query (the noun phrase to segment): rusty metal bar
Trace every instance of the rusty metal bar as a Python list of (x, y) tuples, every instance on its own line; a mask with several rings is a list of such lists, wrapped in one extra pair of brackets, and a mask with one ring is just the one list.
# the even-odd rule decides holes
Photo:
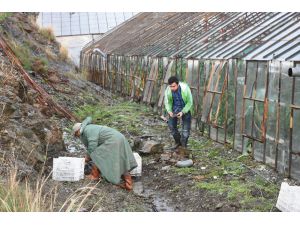
[[(292, 154), (293, 134), (293, 126), (294, 112), (294, 108), (291, 107), (290, 122), (290, 132), (289, 149), (289, 158), (288, 173), (288, 177), (292, 176), (291, 175), (292, 161)], [(292, 80), (293, 78), (292, 90), (292, 94), (291, 105), (294, 105), (295, 99), (295, 79), (297, 78), (293, 77)]]
[(262, 137), (261, 137), (264, 142), (263, 162), (266, 163), (266, 141), (267, 143), (265, 136), (266, 138), (267, 127), (266, 122), (267, 124), (268, 112), (268, 99), (269, 81), (269, 64), (267, 63), (264, 65), (268, 68), (266, 68), (267, 75), (266, 73), (265, 96), (264, 111), (263, 116), (263, 120), (261, 126), (262, 133)]
[[(246, 137), (250, 139), (254, 140), (258, 142), (263, 143), (264, 141), (260, 139), (254, 137), (243, 133), (242, 136), (245, 137)], [(252, 147), (253, 149), (253, 146)]]
[[(255, 101), (253, 101), (252, 119), (251, 128), (251, 137), (253, 137), (253, 134), (254, 120), (255, 104)], [(258, 62), (256, 62), (256, 70), (255, 77), (254, 86), (255, 98), (256, 96), (257, 83), (258, 69)], [(254, 149), (252, 145), (252, 151), (251, 153), (253, 159), (254, 157)], [(252, 95), (251, 96), (252, 98)]]
[[(237, 116), (236, 118), (237, 110), (237, 92), (238, 86), (237, 82), (238, 74), (238, 61), (236, 60), (232, 60), (231, 63), (232, 69), (234, 76), (234, 85), (235, 89), (234, 102), (234, 118), (233, 123), (234, 121), (233, 130), (233, 149), (235, 146), (235, 141), (236, 137), (235, 133), (236, 129), (236, 124)], [(233, 68), (233, 65), (235, 65), (235, 68)]]

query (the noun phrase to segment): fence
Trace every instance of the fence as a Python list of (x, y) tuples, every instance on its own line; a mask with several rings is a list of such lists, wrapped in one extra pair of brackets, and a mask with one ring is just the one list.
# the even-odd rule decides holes
[(164, 113), (164, 91), (167, 86), (167, 80), (172, 75), (176, 75), (179, 79), (188, 83), (192, 91), (194, 102), (193, 121), (195, 129), (199, 129), (202, 133), (207, 132), (210, 138), (220, 143), (229, 143), (237, 150), (243, 153), (249, 152), (255, 160), (261, 161), (271, 166), (277, 171), (289, 177), (300, 180), (300, 130), (300, 90), (296, 90), (300, 85), (300, 79), (288, 76), (287, 69), (294, 66), (294, 62), (277, 61), (257, 61), (232, 59), (222, 60), (205, 60), (177, 58), (137, 56), (128, 56), (108, 55), (104, 58), (98, 53), (81, 54), (81, 69), (89, 71), (89, 80), (98, 84), (116, 94), (127, 96), (150, 105), (159, 113)]

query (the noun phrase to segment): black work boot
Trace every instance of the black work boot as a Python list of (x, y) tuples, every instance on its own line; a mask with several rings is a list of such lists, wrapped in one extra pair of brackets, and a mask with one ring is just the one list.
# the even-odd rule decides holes
[(175, 150), (178, 148), (178, 147), (182, 145), (180, 139), (181, 138), (180, 135), (174, 136), (176, 135), (173, 136), (175, 141), (175, 146), (174, 146), (170, 149)]

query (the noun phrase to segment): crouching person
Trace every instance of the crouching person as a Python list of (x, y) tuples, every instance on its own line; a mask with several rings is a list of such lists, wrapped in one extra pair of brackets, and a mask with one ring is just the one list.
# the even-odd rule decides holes
[(135, 159), (130, 146), (126, 138), (121, 133), (114, 129), (104, 126), (97, 125), (95, 124), (91, 124), (92, 120), (92, 117), (88, 117), (81, 123), (76, 123), (73, 127), (73, 132), (75, 137), (79, 137), (87, 149), (86, 162), (92, 160), (93, 164), (91, 171), (90, 178), (95, 180), (96, 179), (100, 179), (100, 176), (110, 182), (128, 190), (132, 190), (132, 181), (131, 176), (129, 172), (133, 169), (137, 167), (137, 163)]

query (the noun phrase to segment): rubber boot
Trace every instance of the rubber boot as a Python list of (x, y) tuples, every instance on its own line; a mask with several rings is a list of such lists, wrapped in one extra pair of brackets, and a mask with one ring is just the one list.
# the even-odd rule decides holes
[(171, 147), (172, 150), (178, 150), (176, 149), (182, 145), (180, 139), (181, 138), (180, 135), (174, 135), (173, 137), (175, 141), (175, 146)]
[(100, 170), (95, 166), (97, 165), (93, 165), (92, 168), (91, 172), (88, 176), (87, 174), (87, 178), (91, 180), (98, 181), (100, 179), (101, 173), (100, 175)]
[(132, 178), (130, 174), (126, 175), (122, 175), (121, 177), (123, 180), (123, 182), (117, 185), (119, 187), (127, 190), (130, 191), (133, 189), (133, 185)]
[(126, 175), (124, 175), (125, 185), (125, 189), (129, 191), (131, 191), (133, 189), (133, 185), (132, 178), (130, 174)]

